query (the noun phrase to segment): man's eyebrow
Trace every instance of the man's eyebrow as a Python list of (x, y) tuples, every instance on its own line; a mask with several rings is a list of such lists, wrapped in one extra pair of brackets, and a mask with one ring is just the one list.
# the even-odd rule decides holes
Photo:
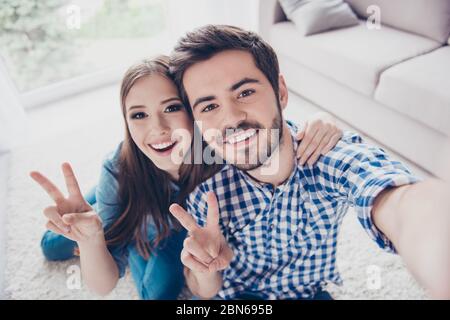
[(204, 96), (206, 97), (201, 97), (195, 100), (194, 105), (193, 103), (192, 109), (193, 109), (199, 104), (203, 102), (210, 101), (216, 99), (216, 97), (214, 96)]
[(236, 90), (243, 85), (249, 83), (260, 83), (260, 81), (256, 79), (246, 77), (234, 84), (230, 87), (229, 91), (234, 91)]

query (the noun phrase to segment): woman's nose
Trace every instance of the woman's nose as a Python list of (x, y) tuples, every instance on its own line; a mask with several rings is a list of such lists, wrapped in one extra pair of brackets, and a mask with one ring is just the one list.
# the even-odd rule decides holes
[(150, 124), (150, 134), (154, 136), (162, 136), (167, 135), (170, 131), (170, 130), (167, 123), (164, 119), (163, 117), (158, 116), (154, 116)]

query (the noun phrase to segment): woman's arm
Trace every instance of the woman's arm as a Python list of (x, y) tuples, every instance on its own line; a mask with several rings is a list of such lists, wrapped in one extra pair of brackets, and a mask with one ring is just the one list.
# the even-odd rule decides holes
[(32, 172), (31, 177), (50, 195), (57, 205), (48, 207), (44, 210), (44, 214), (48, 219), (47, 228), (55, 233), (63, 235), (69, 239), (77, 242), (80, 250), (80, 257), (82, 273), (83, 278), (87, 286), (93, 291), (98, 294), (104, 295), (110, 292), (115, 286), (119, 277), (118, 267), (108, 250), (106, 244), (103, 231), (102, 220), (92, 208), (84, 199), (79, 188), (78, 183), (70, 165), (65, 163), (62, 167), (69, 195), (66, 199), (62, 193), (50, 180), (38, 172)]

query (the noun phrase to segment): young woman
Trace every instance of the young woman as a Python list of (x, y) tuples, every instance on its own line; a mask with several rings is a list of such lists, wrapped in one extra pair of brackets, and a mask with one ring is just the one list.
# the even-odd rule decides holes
[[(189, 150), (193, 143), (192, 139), (182, 135), (171, 137), (175, 129), (183, 129), (193, 135), (193, 118), (189, 108), (184, 107), (168, 70), (168, 57), (161, 56), (152, 60), (145, 60), (129, 69), (122, 80), (121, 91), (121, 105), (126, 128), (124, 140), (111, 155), (106, 158), (103, 164), (99, 182), (95, 189), (83, 197), (72, 169), (68, 163), (63, 164), (62, 168), (68, 191), (68, 198), (48, 179), (39, 172), (31, 172), (31, 176), (54, 199), (55, 205), (45, 208), (44, 213), (48, 220), (46, 232), (41, 242), (43, 253), (48, 260), (64, 260), (79, 255), (84, 283), (94, 292), (104, 295), (112, 290), (129, 265), (141, 299), (176, 299), (184, 285), (183, 268), (180, 258), (185, 231), (167, 210), (172, 202), (183, 206), (185, 196), (191, 192), (196, 185), (216, 172), (221, 166), (213, 165), (176, 164), (171, 157), (173, 150)], [(334, 124), (332, 118), (326, 114), (319, 114), (310, 119), (297, 138), (302, 140), (297, 155), (300, 162), (315, 162), (319, 156), (334, 147), (342, 133)]]

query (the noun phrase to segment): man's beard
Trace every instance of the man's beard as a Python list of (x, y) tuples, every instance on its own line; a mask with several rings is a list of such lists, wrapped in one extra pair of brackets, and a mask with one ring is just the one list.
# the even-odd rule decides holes
[[(281, 111), (279, 111), (275, 117), (272, 122), (271, 128), (264, 130), (267, 137), (267, 141), (266, 148), (260, 148), (262, 149), (259, 153), (255, 163), (234, 163), (233, 165), (240, 170), (247, 171), (255, 170), (263, 165), (272, 155), (278, 148), (282, 144), (283, 134), (283, 129)], [(264, 127), (258, 123), (253, 123), (243, 122), (234, 130), (245, 130), (251, 128), (258, 129), (258, 136), (255, 138), (259, 139), (260, 129)], [(245, 159), (250, 160), (250, 149), (249, 147), (245, 149)], [(256, 148), (258, 151), (259, 141), (257, 141)]]

